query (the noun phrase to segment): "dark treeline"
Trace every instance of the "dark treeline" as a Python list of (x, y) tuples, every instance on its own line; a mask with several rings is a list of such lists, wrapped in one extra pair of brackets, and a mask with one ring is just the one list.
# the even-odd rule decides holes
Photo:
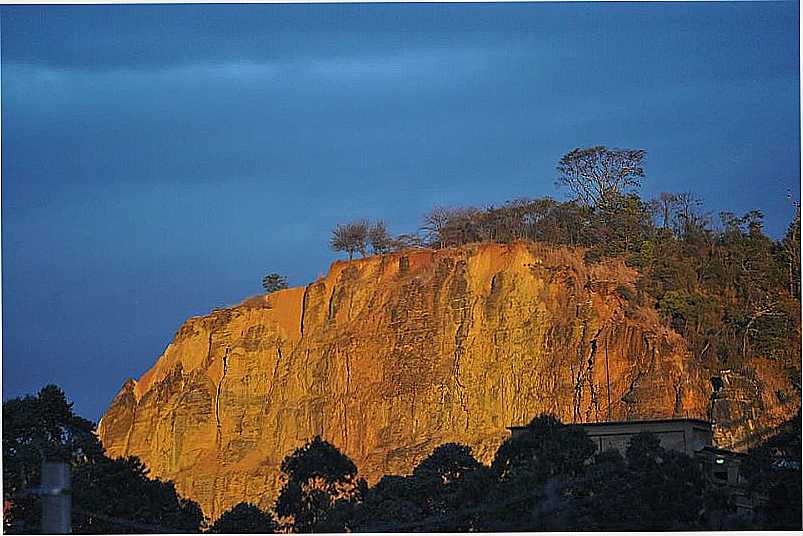
[[(588, 263), (618, 256), (640, 273), (635, 289), (622, 288), (620, 293), (634, 304), (656, 307), (670, 325), (686, 339), (693, 354), (712, 368), (739, 368), (752, 355), (780, 361), (788, 371), (791, 384), (800, 389), (800, 203), (794, 203), (794, 214), (783, 239), (776, 241), (764, 234), (762, 211), (754, 210), (740, 216), (725, 211), (716, 218), (703, 211), (703, 202), (690, 192), (662, 193), (654, 199), (642, 199), (638, 191), (646, 174), (643, 165), (644, 151), (595, 147), (568, 152), (557, 165), (557, 184), (566, 188), (572, 200), (560, 202), (548, 197), (512, 200), (500, 206), (478, 207), (436, 207), (422, 218), (421, 234), (390, 239), (383, 223), (376, 224), (379, 247), (371, 247), (374, 254), (414, 247), (445, 248), (486, 241), (506, 243), (522, 240), (585, 248)], [(369, 240), (372, 224), (364, 220), (336, 227), (331, 244), (335, 250), (364, 253), (375, 243)], [(789, 397), (791, 393), (778, 393), (779, 398)]]
[(195, 502), (179, 497), (172, 483), (147, 477), (147, 469), (135, 458), (109, 460), (93, 432), (93, 424), (73, 414), (62, 390), (49, 385), (36, 396), (12, 400), (3, 404), (4, 531), (10, 533), (39, 533), (41, 505), (37, 493), (41, 460), (62, 460), (72, 465), (72, 532), (77, 533), (205, 533), (491, 531), (793, 529), (801, 528), (800, 413), (769, 440), (751, 450), (742, 465), (748, 492), (756, 505), (754, 517), (739, 517), (724, 488), (706, 478), (702, 464), (687, 455), (663, 449), (654, 435), (635, 435), (624, 457), (617, 450), (598, 453), (583, 429), (561, 423), (551, 415), (540, 415), (531, 421), (528, 432), (502, 442), (489, 466), (474, 458), (468, 446), (452, 443), (439, 446), (406, 476), (385, 476), (371, 487), (360, 477), (353, 461), (318, 436), (286, 457), (280, 467), (282, 487), (269, 512), (247, 502), (236, 505), (210, 525)]
[[(452, 443), (439, 446), (406, 476), (385, 476), (370, 488), (358, 475), (356, 466), (332, 445), (317, 437), (287, 457), (281, 467), (283, 486), (273, 508), (275, 516), (243, 502), (224, 514), (215, 525), (225, 525), (228, 532), (249, 532), (253, 526), (260, 532), (377, 532), (659, 530), (794, 529), (801, 528), (800, 443), (800, 416), (788, 423), (782, 432), (749, 453), (744, 467), (748, 490), (757, 505), (753, 517), (738, 516), (726, 489), (707, 478), (700, 462), (684, 454), (663, 449), (654, 435), (643, 433), (633, 437), (624, 457), (617, 450), (598, 453), (583, 429), (563, 424), (551, 415), (541, 415), (531, 421), (528, 433), (508, 439), (498, 449), (489, 467), (474, 458), (468, 446)], [(239, 511), (241, 524), (231, 522)], [(778, 465), (778, 459), (797, 463)]]

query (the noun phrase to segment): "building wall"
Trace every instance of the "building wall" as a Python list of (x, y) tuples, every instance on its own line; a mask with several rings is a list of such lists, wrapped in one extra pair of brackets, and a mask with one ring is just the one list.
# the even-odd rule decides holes
[(635, 435), (644, 431), (653, 433), (660, 441), (661, 445), (664, 449), (682, 452), (691, 456), (697, 451), (708, 446), (712, 446), (713, 436), (711, 428), (698, 421), (669, 421), (665, 422), (633, 422), (578, 425), (585, 429), (589, 436), (601, 451), (613, 448), (618, 450), (624, 455), (631, 439)]
[[(711, 447), (713, 442), (713, 433), (710, 423), (703, 421), (686, 419), (676, 420), (616, 422), (575, 424), (585, 430), (600, 451), (615, 448), (625, 455), (631, 437), (643, 431), (650, 432), (656, 435), (660, 441), (663, 448), (685, 453), (690, 456), (704, 447)], [(526, 433), (526, 427), (516, 427), (510, 429), (513, 437)]]

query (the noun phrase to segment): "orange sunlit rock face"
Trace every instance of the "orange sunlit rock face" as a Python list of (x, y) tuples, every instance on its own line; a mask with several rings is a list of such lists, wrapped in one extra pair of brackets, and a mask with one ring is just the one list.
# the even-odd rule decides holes
[[(653, 309), (639, 307), (627, 300), (638, 274), (619, 261), (585, 265), (581, 251), (529, 243), (507, 245), (486, 244), (434, 251), (419, 250), (332, 264), (329, 274), (307, 286), (249, 299), (240, 305), (186, 321), (151, 371), (125, 384), (99, 425), (100, 438), (111, 456), (137, 455), (157, 476), (175, 481), (179, 493), (198, 501), (212, 519), (241, 500), (270, 507), (278, 490), (279, 464), (287, 454), (318, 433), (347, 454), (371, 482), (384, 474), (407, 473), (439, 444), (453, 440), (471, 445), (476, 456), (488, 462), (511, 425), (526, 424), (536, 413), (552, 412), (566, 422), (682, 416), (708, 418), (711, 405), (711, 375), (719, 375), (690, 355), (681, 337), (664, 326)], [(733, 396), (756, 411), (743, 411), (715, 434), (723, 448), (739, 444), (752, 430), (775, 424), (796, 412), (799, 402), (780, 404), (763, 386), (783, 383), (783, 373), (771, 362), (763, 361), (734, 380)]]

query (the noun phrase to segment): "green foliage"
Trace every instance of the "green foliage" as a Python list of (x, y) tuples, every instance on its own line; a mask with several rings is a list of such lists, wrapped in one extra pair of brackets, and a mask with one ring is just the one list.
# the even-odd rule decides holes
[(213, 525), (208, 529), (208, 533), (223, 534), (270, 533), (277, 533), (278, 527), (273, 517), (270, 513), (263, 511), (256, 506), (249, 503), (242, 502), (223, 513)]
[(281, 517), (285, 519), (294, 532), (308, 532), (331, 531), (332, 514), (347, 508), (344, 504), (359, 500), (364, 489), (364, 481), (357, 479), (357, 468), (351, 460), (340, 452), (336, 447), (316, 436), (309, 442), (286, 457), (281, 465), (283, 486), (276, 501), (275, 511)]
[(637, 195), (631, 194), (626, 196), (615, 193), (608, 193), (601, 198), (591, 217), (591, 231), (593, 246), (588, 253), (588, 257), (594, 259), (603, 257), (624, 256), (632, 263), (643, 265), (651, 259), (654, 248), (651, 243), (646, 244), (654, 234), (648, 208)]
[(670, 320), (673, 327), (678, 332), (683, 333), (688, 318), (692, 316), (696, 306), (696, 296), (682, 290), (673, 290), (665, 293), (662, 298), (658, 301), (658, 310), (666, 317)]
[[(526, 240), (587, 248), (585, 258), (590, 263), (617, 256), (639, 271), (635, 296), (626, 293), (631, 306), (658, 307), (667, 324), (683, 336), (695, 357), (712, 368), (742, 368), (755, 356), (780, 361), (792, 376), (799, 376), (801, 347), (800, 334), (800, 205), (795, 203), (795, 213), (784, 240), (775, 242), (764, 234), (762, 212), (750, 211), (741, 216), (726, 212), (720, 214), (720, 229), (715, 229), (710, 215), (702, 211), (702, 201), (691, 192), (663, 192), (656, 198), (645, 202), (637, 192), (646, 173), (643, 164), (645, 151), (609, 149), (600, 146), (570, 151), (558, 163), (558, 184), (568, 188), (574, 199), (563, 204), (550, 198), (516, 199), (497, 207), (436, 207), (425, 216), (421, 227), (428, 247), (443, 248), (485, 241), (505, 243)], [(362, 222), (356, 235), (368, 235), (368, 222)], [(383, 244), (373, 248), (375, 252), (386, 251)], [(339, 225), (340, 235), (346, 235), (344, 227)]]
[(264, 290), (268, 293), (272, 293), (284, 289), (288, 288), (287, 280), (286, 276), (281, 275), (277, 273), (272, 273), (267, 275), (263, 278), (262, 283)]

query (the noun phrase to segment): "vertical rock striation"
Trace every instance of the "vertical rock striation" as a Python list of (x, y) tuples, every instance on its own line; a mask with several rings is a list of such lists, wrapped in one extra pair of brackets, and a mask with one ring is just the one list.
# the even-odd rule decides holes
[[(173, 480), (181, 493), (199, 502), (212, 519), (243, 499), (269, 508), (278, 490), (278, 467), (285, 455), (318, 433), (350, 456), (370, 481), (384, 474), (405, 473), (440, 443), (454, 440), (468, 444), (487, 462), (512, 425), (526, 423), (534, 415), (548, 410), (568, 422), (683, 416), (706, 418), (721, 415), (724, 423), (717, 435), (722, 447), (744, 444), (751, 431), (782, 420), (799, 408), (799, 401), (781, 403), (775, 393), (785, 381), (770, 361), (747, 371), (712, 372), (690, 355), (681, 337), (662, 325), (654, 311), (628, 302), (637, 273), (617, 261), (586, 266), (579, 251), (529, 243), (486, 244), (434, 251), (418, 250), (333, 264), (328, 275), (304, 288), (290, 289), (251, 299), (238, 306), (186, 321), (154, 367), (139, 379), (126, 382), (99, 425), (99, 434), (110, 456), (138, 455), (156, 476)], [(725, 377), (714, 390), (712, 376)]]

